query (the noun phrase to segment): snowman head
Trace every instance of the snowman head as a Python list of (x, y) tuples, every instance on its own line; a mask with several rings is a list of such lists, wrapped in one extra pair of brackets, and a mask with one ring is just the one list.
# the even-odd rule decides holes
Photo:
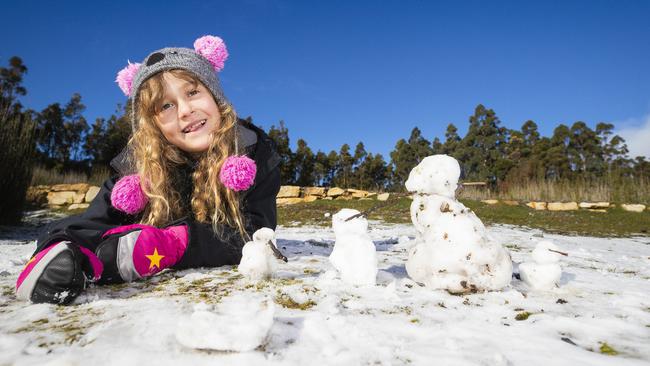
[(368, 223), (366, 218), (362, 216), (357, 217), (351, 220), (347, 221), (346, 220), (351, 217), (355, 215), (361, 213), (357, 210), (345, 208), (342, 209), (332, 217), (332, 227), (336, 235), (355, 234), (361, 234), (366, 232), (368, 227)]
[(433, 194), (442, 195), (454, 199), (460, 175), (460, 167), (458, 161), (453, 157), (446, 155), (433, 155), (425, 158), (411, 171), (405, 185), (408, 191), (424, 194)]
[(273, 230), (269, 228), (264, 227), (259, 229), (253, 234), (253, 241), (256, 242), (260, 242), (265, 243), (269, 241), (271, 241), (275, 238), (275, 234)]
[(535, 248), (532, 253), (532, 258), (536, 263), (541, 264), (546, 264), (557, 263), (560, 259), (562, 254), (556, 253), (560, 250), (556, 245), (549, 241), (540, 241)]

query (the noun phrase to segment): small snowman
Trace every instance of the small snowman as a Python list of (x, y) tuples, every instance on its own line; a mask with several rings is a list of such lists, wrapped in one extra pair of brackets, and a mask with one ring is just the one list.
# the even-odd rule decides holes
[(566, 255), (566, 253), (561, 252), (557, 246), (548, 241), (540, 241), (531, 254), (532, 262), (524, 262), (519, 265), (520, 278), (531, 288), (537, 290), (549, 290), (559, 285), (562, 272), (559, 262), (561, 255)]
[(377, 273), (377, 260), (376, 249), (374, 244), (367, 233), (368, 223), (366, 218), (360, 215), (360, 211), (345, 208), (332, 216), (332, 226), (336, 237), (334, 248), (329, 258), (330, 262), (340, 274), (342, 280), (348, 284), (357, 285), (375, 285)]
[(277, 248), (274, 231), (269, 228), (262, 228), (253, 233), (253, 240), (246, 243), (242, 250), (242, 257), (237, 270), (250, 281), (258, 281), (270, 278), (275, 271), (277, 266), (277, 260), (280, 259), (286, 262), (287, 258), (282, 255)]

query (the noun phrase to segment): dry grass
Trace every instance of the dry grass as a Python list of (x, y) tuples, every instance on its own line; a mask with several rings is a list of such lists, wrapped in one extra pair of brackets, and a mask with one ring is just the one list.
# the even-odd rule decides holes
[(505, 184), (496, 191), (481, 187), (467, 187), (462, 191), (461, 198), (474, 200), (491, 199), (500, 199), (526, 201), (586, 201), (590, 202), (603, 201), (626, 203), (650, 203), (650, 182), (646, 179), (633, 179), (606, 179), (591, 182), (583, 181), (570, 182), (564, 181), (529, 181), (518, 184)]
[(38, 165), (34, 167), (32, 177), (31, 184), (32, 186), (41, 185), (67, 184), (82, 183), (88, 183), (88, 178), (85, 174), (77, 172), (59, 172), (54, 169), (48, 169), (42, 166)]

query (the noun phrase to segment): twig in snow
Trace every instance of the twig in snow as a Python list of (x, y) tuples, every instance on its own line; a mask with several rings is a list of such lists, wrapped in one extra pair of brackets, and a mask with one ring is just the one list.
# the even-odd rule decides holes
[(279, 250), (273, 243), (270, 239), (268, 242), (268, 243), (273, 253), (276, 258), (281, 260), (285, 262), (289, 262), (288, 261), (287, 257), (282, 254)]
[(568, 253), (563, 252), (554, 250), (552, 249), (548, 249), (549, 251), (554, 252), (560, 254), (564, 256), (568, 256)]

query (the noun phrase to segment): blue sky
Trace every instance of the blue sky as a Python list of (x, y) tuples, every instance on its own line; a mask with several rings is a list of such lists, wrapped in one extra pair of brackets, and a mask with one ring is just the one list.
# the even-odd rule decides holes
[(452, 121), (464, 135), (469, 117), (479, 102), (495, 110), (505, 127), (518, 128), (529, 118), (537, 122), (543, 135), (549, 135), (557, 124), (581, 120), (593, 127), (600, 121), (611, 122), (625, 135), (633, 153), (650, 155), (650, 90), (650, 1), (208, 1), (82, 1), (3, 1), (3, 27), (7, 33), (0, 42), (0, 65), (5, 66), (12, 55), (20, 56), (29, 69), (24, 84), (29, 94), (21, 99), (24, 105), (37, 111), (54, 102), (64, 103), (77, 91), (87, 107), (85, 117), (91, 122), (98, 117), (108, 117), (125, 98), (114, 82), (116, 72), (129, 61), (140, 62), (150, 51), (167, 46), (191, 47), (195, 39), (208, 33), (224, 38), (231, 55), (220, 75), (225, 92), (241, 116), (252, 115), (256, 123), (266, 128), (284, 119), (293, 143), (303, 137), (314, 151), (337, 149), (345, 142), (353, 146), (362, 140), (368, 151), (388, 156), (398, 138), (407, 138), (412, 128), (418, 126), (427, 139), (444, 138), (445, 127)]

